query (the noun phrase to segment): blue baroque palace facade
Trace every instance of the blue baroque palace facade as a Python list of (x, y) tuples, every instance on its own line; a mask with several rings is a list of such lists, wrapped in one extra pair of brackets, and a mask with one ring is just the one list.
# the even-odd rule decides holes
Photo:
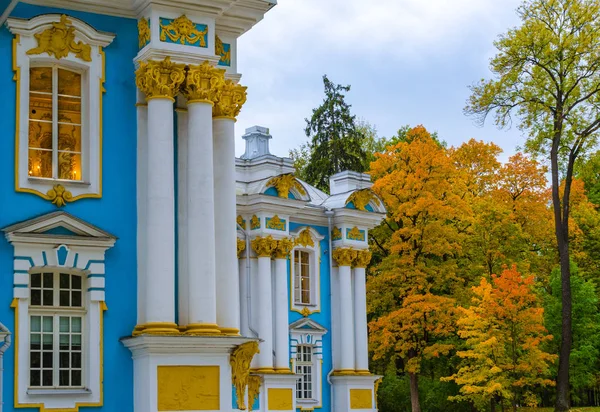
[(0, 0), (0, 230), (0, 412), (29, 411), (51, 412), (266, 411), (375, 411), (377, 379), (368, 369), (365, 269), (369, 262), (368, 233), (385, 216), (385, 208), (371, 190), (369, 176), (348, 171), (332, 176), (328, 195), (294, 176), (293, 161), (269, 154), (270, 130), (257, 126), (245, 130), (246, 154), (235, 159), (235, 121), (246, 100), (248, 85), (241, 85), (237, 57), (237, 39), (261, 20), (276, 0)]

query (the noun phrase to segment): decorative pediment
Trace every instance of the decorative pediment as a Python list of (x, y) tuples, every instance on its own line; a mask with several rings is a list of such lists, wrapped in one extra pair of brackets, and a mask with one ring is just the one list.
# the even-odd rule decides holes
[(297, 333), (317, 335), (323, 335), (327, 333), (327, 329), (322, 326), (318, 323), (307, 317), (305, 317), (290, 324), (290, 333)]
[(88, 223), (65, 212), (59, 211), (44, 215), (8, 226), (2, 229), (5, 233), (6, 238), (9, 242), (40, 243), (58, 243), (66, 245), (72, 244), (111, 247), (116, 240), (116, 237), (95, 226)]
[(363, 189), (352, 192), (348, 197), (345, 203), (345, 208), (356, 209), (362, 211), (374, 212), (379, 213), (386, 213), (386, 211), (382, 201), (371, 189)]
[(293, 174), (284, 174), (270, 178), (267, 180), (262, 193), (275, 196), (286, 199), (292, 199), (297, 200), (310, 201), (310, 197), (301, 181), (296, 178)]

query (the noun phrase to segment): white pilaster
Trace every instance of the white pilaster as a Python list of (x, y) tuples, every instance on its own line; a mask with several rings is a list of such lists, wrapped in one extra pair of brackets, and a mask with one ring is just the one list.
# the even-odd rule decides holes
[(257, 359), (256, 365), (259, 372), (264, 371), (273, 371), (273, 316), (271, 270), (271, 256), (258, 256), (258, 300), (257, 304), (258, 308), (258, 314), (257, 331), (261, 340), (259, 348), (261, 352), (254, 357)]
[(351, 266), (339, 266), (339, 276), (340, 306), (341, 358), (340, 366), (341, 368), (340, 372), (350, 372), (355, 370), (355, 353), (354, 318), (354, 313), (352, 291)]
[(214, 169), (215, 246), (217, 267), (216, 280), (216, 290), (217, 322), (222, 333), (236, 335), (240, 333), (240, 307), (238, 297), (240, 288), (236, 260), (237, 247), (236, 242), (236, 187), (235, 164), (235, 120), (229, 118), (220, 117), (213, 119)]
[(188, 303), (189, 299), (188, 244), (187, 230), (188, 226), (187, 218), (188, 214), (187, 209), (187, 167), (188, 161), (187, 157), (188, 141), (188, 114), (186, 109), (178, 105), (177, 111), (177, 158), (178, 162), (177, 167), (178, 172), (177, 177), (177, 192), (178, 200), (177, 204), (178, 228), (178, 325), (186, 326), (189, 322), (188, 314), (189, 308)]
[(289, 311), (288, 306), (288, 283), (287, 258), (275, 258), (275, 281), (274, 306), (275, 321), (274, 326), (275, 334), (274, 338), (275, 348), (275, 371), (290, 371), (290, 366), (289, 361), (290, 357), (289, 350), (289, 320), (288, 315)]
[(138, 90), (137, 119), (137, 226), (137, 263), (138, 267), (137, 284), (137, 325), (142, 325), (146, 323), (145, 303), (146, 271), (146, 242), (147, 236), (146, 232), (147, 218), (147, 199), (148, 157), (147, 145), (148, 139), (148, 110), (144, 94)]
[(145, 261), (146, 277), (141, 281), (146, 283), (146, 297), (145, 301), (146, 323), (145, 329), (149, 329), (165, 333), (177, 331), (175, 323), (175, 304), (174, 299), (175, 289), (175, 256), (174, 239), (175, 235), (174, 210), (174, 190), (173, 101), (168, 98), (157, 98), (148, 100), (147, 192), (146, 257)]
[[(248, 310), (249, 300), (248, 300), (250, 292), (247, 281), (249, 275), (248, 271), (249, 271), (247, 259), (244, 255), (238, 259), (238, 264), (240, 288), (240, 294), (239, 298), (240, 306), (240, 327), (242, 336), (246, 337), (250, 336), (249, 321), (249, 312)], [(244, 253), (248, 253), (247, 249)]]
[(366, 276), (364, 267), (357, 267), (353, 269), (354, 275), (354, 314), (355, 336), (355, 368), (357, 372), (368, 373), (368, 344), (367, 321), (366, 292)]
[(189, 304), (187, 334), (218, 334), (216, 307), (215, 240), (215, 216), (214, 199), (212, 107), (210, 103), (203, 101), (189, 101), (188, 106), (187, 190), (187, 223), (188, 252), (189, 294), (188, 303)]

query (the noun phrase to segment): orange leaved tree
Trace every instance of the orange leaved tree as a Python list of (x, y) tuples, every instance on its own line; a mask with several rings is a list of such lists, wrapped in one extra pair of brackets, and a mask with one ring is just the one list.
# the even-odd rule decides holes
[(550, 366), (557, 356), (545, 352), (541, 347), (543, 343), (552, 339), (543, 325), (543, 310), (532, 288), (534, 281), (533, 277), (523, 277), (514, 265), (509, 269), (505, 269), (500, 276), (493, 275), (491, 283), (482, 277), (480, 285), (473, 287), (472, 307), (461, 309), (462, 315), (458, 321), (458, 334), (465, 342), (466, 349), (456, 352), (462, 360), (459, 370), (453, 375), (443, 380), (452, 380), (461, 386), (459, 395), (452, 399), (470, 401), (480, 408), (491, 401), (493, 411), (496, 400), (509, 400), (515, 411), (520, 403), (535, 405), (537, 400), (531, 389), (555, 384), (548, 376)]

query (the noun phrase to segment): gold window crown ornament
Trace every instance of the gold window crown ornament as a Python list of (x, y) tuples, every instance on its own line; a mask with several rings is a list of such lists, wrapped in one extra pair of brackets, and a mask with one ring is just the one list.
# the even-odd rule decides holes
[(157, 61), (141, 62), (139, 67), (136, 71), (136, 85), (142, 92), (146, 94), (147, 99), (160, 98), (167, 98), (173, 100), (186, 78), (185, 67), (183, 64), (178, 64), (171, 62), (170, 57), (166, 57), (163, 61)]
[(268, 181), (267, 187), (275, 187), (277, 191), (280, 198), (288, 198), (290, 191), (293, 189), (297, 190), (301, 195), (305, 196), (306, 192), (304, 188), (300, 182), (295, 178), (293, 174), (285, 174), (273, 178)]
[(59, 208), (65, 206), (67, 202), (70, 202), (74, 199), (70, 191), (66, 190), (64, 186), (60, 185), (56, 185), (46, 193), (47, 200), (49, 200), (55, 205)]
[(228, 80), (221, 86), (219, 99), (216, 103), (213, 114), (214, 117), (220, 117), (234, 119), (238, 116), (247, 99), (247, 87), (236, 84), (232, 80)]
[(147, 45), (151, 39), (151, 32), (149, 20), (145, 18), (138, 19), (138, 28), (139, 48), (141, 49)]
[(198, 30), (197, 25), (189, 19), (186, 15), (182, 15), (166, 24), (160, 23), (160, 40), (164, 42), (168, 39), (175, 43), (179, 43), (182, 45), (195, 45), (198, 43), (200, 47), (207, 47), (205, 37), (208, 32), (208, 28), (206, 25), (204, 30)]
[(244, 401), (246, 389), (249, 383), (250, 365), (253, 358), (259, 351), (258, 341), (251, 341), (238, 346), (234, 349), (230, 357), (230, 363), (232, 371), (232, 382), (236, 390), (237, 400), (237, 407), (241, 410), (245, 410), (246, 406)]
[(311, 234), (310, 229), (306, 228), (299, 234), (295, 241), (295, 245), (300, 245), (306, 247), (314, 247), (315, 245), (314, 241)]
[(188, 67), (185, 82), (184, 94), (188, 99), (188, 103), (197, 102), (206, 102), (214, 105), (220, 99), (222, 86), (225, 82), (224, 76), (225, 70), (216, 68), (207, 61), (205, 61), (200, 65), (193, 65)]
[(52, 23), (52, 27), (47, 29), (41, 33), (33, 35), (37, 41), (38, 46), (27, 51), (27, 55), (37, 55), (46, 53), (50, 56), (54, 55), (55, 59), (60, 59), (66, 57), (71, 53), (75, 53), (76, 57), (88, 62), (92, 62), (91, 51), (91, 46), (79, 41), (75, 41), (75, 28), (69, 24), (72, 23), (66, 15), (62, 15), (60, 21)]
[(353, 203), (357, 210), (366, 211), (366, 207), (372, 200), (378, 207), (381, 203), (375, 194), (369, 189), (362, 189), (351, 194), (347, 201), (346, 200), (346, 205)]

